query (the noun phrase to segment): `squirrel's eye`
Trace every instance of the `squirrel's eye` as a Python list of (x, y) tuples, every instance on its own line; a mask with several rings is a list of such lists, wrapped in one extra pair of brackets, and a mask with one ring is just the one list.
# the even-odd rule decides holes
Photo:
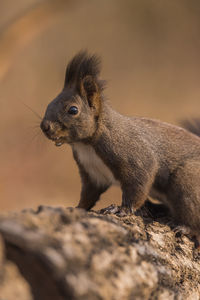
[(78, 108), (75, 106), (71, 106), (68, 111), (69, 114), (76, 115), (78, 112)]

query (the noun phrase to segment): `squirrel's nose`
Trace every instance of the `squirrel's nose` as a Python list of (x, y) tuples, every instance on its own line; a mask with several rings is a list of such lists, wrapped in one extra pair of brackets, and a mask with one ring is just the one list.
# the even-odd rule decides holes
[(40, 128), (41, 126), (42, 131), (47, 133), (50, 129), (50, 122), (47, 120), (43, 120), (41, 123)]

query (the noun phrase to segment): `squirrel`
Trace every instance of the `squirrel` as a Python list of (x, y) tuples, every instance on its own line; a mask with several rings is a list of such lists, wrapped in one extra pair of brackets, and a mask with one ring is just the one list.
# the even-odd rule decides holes
[(190, 229), (193, 234), (200, 239), (200, 138), (188, 130), (195, 132), (194, 126), (188, 126), (189, 130), (153, 119), (142, 117), (131, 117), (125, 116), (115, 111), (104, 97), (105, 81), (100, 79), (100, 58), (95, 55), (90, 55), (85, 51), (81, 51), (67, 64), (64, 87), (60, 94), (48, 105), (43, 119), (40, 126), (45, 136), (54, 142), (57, 147), (65, 143), (69, 144), (72, 148), (74, 158), (78, 166), (82, 183), (82, 189), (79, 203), (77, 207), (90, 210), (109, 187), (114, 184), (120, 185), (122, 192), (122, 203), (119, 211), (126, 214), (133, 213), (143, 205), (149, 196), (156, 198), (168, 207), (171, 214), (176, 222)]

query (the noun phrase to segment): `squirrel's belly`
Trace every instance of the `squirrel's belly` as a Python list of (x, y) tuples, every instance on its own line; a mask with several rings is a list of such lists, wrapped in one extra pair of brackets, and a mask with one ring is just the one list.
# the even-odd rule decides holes
[(105, 185), (109, 185), (113, 184), (115, 185), (119, 185), (119, 183), (115, 178), (112, 172), (111, 171), (102, 160), (96, 153), (92, 146), (83, 144), (84, 143), (77, 143), (73, 145), (73, 147), (76, 152), (78, 156), (78, 158), (81, 164), (90, 177), (92, 181), (93, 181), (98, 185), (100, 186)]

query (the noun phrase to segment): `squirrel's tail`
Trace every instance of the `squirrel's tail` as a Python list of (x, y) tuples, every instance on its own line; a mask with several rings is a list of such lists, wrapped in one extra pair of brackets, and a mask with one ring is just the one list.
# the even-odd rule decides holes
[(183, 127), (187, 130), (196, 135), (200, 137), (200, 117), (199, 119), (197, 118), (195, 119), (187, 120), (183, 120), (181, 123), (182, 127)]

